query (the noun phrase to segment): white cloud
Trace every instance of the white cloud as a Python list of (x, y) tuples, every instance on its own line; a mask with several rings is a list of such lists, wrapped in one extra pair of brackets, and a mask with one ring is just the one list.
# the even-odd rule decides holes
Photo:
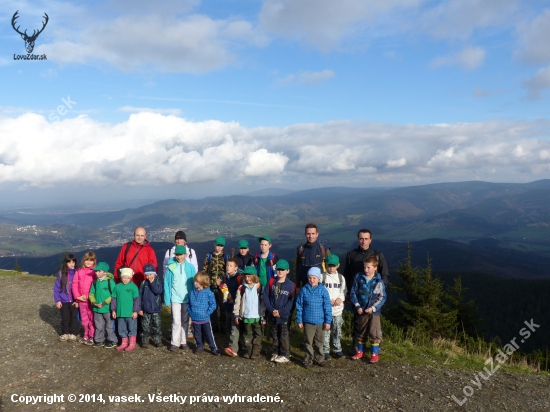
[(532, 78), (528, 79), (523, 82), (524, 86), (528, 89), (529, 93), (529, 97), (532, 99), (537, 99), (541, 97), (541, 92), (546, 89), (550, 88), (550, 66), (548, 66), (538, 70), (536, 74)]
[(485, 50), (481, 47), (468, 47), (459, 52), (445, 56), (438, 57), (432, 60), (430, 64), (432, 68), (437, 68), (443, 66), (458, 66), (464, 70), (473, 70), (479, 67), (483, 64), (485, 57)]
[(291, 74), (283, 78), (275, 80), (275, 86), (281, 87), (293, 85), (309, 85), (318, 84), (322, 83), (335, 76), (334, 71), (330, 70), (325, 70), (318, 72), (313, 72), (309, 71), (301, 72), (297, 74)]
[(544, 64), (550, 62), (550, 45), (548, 41), (550, 38), (550, 9), (546, 9), (531, 21), (525, 23), (520, 26), (517, 31), (519, 36), (521, 47), (515, 55), (520, 57), (527, 62), (533, 64)]
[(494, 179), (493, 168), (501, 181), (526, 180), (550, 176), (550, 123), (545, 121), (531, 122), (514, 122), (496, 121), (439, 125), (397, 125), (335, 121), (319, 124), (297, 124), (283, 128), (269, 127), (247, 128), (237, 123), (216, 121), (192, 122), (173, 115), (167, 116), (149, 111), (130, 115), (127, 121), (112, 125), (95, 121), (86, 116), (49, 123), (43, 115), (28, 113), (13, 118), (0, 116), (0, 185), (15, 184), (27, 186), (55, 186), (61, 184), (75, 184), (81, 186), (120, 186), (185, 184), (211, 181), (225, 183), (253, 177), (278, 180), (290, 185), (302, 180), (336, 179), (340, 182), (365, 176), (381, 181), (395, 183), (471, 179), (473, 175)]
[(119, 107), (119, 111), (132, 113), (147, 112), (160, 114), (171, 115), (177, 116), (181, 114), (181, 110), (176, 108), (149, 108), (139, 107), (127, 106)]

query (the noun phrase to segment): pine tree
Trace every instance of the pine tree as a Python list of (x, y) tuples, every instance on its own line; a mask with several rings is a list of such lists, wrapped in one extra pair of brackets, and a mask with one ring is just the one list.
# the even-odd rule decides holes
[(22, 268), (20, 266), (18, 262), (18, 257), (15, 257), (15, 261), (13, 271), (20, 272), (22, 272)]
[(457, 311), (457, 321), (458, 333), (464, 333), (470, 336), (475, 337), (482, 335), (480, 329), (482, 321), (477, 316), (478, 308), (473, 299), (467, 302), (464, 301), (464, 292), (468, 289), (463, 287), (461, 277), (454, 278), (454, 284), (449, 293), (448, 297), (449, 303), (449, 307)]

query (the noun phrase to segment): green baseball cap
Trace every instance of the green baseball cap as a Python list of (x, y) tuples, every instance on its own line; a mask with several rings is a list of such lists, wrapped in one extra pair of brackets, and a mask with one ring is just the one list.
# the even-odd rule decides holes
[(249, 242), (247, 240), (243, 239), (238, 242), (238, 247), (241, 248), (249, 248)]
[(108, 272), (109, 270), (109, 265), (105, 262), (100, 262), (92, 269), (95, 271), (101, 271)]
[(253, 266), (246, 266), (244, 269), (243, 274), (246, 275), (257, 275), (257, 271), (255, 267)]
[(289, 270), (289, 265), (288, 261), (284, 259), (281, 259), (276, 262), (276, 269), (279, 270)]
[(262, 237), (258, 237), (258, 242), (262, 242), (260, 241), (265, 240), (268, 241), (271, 245), (272, 243), (272, 241), (270, 237), (268, 236), (260, 236)]
[(224, 246), (225, 246), (226, 242), (225, 238), (221, 236), (217, 236), (215, 240), (215, 245)]
[(187, 250), (185, 246), (181, 245), (175, 247), (175, 254), (179, 255), (186, 254), (187, 254)]
[(330, 254), (327, 258), (326, 261), (327, 265), (333, 265), (335, 266), (339, 264), (339, 258), (338, 256), (334, 254)]

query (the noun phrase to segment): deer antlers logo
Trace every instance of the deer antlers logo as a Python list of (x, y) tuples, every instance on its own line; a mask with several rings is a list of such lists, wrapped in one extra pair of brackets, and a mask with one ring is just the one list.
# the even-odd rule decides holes
[(11, 22), (12, 26), (17, 33), (21, 35), (22, 38), (25, 42), (25, 47), (28, 54), (32, 53), (34, 48), (35, 42), (40, 33), (44, 30), (49, 20), (48, 14), (44, 13), (44, 17), (45, 21), (42, 28), (39, 30), (33, 30), (33, 34), (31, 36), (27, 35), (27, 29), (23, 33), (19, 29), (20, 25), (16, 28), (15, 23), (16, 25), (16, 20), (19, 16), (18, 15), (18, 11), (16, 11), (13, 16)]

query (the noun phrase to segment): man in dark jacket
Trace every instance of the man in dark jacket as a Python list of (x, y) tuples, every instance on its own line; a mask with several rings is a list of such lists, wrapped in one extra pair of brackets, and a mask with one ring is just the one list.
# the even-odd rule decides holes
[(325, 264), (327, 255), (331, 252), (327, 251), (324, 245), (317, 241), (319, 234), (317, 226), (313, 223), (308, 223), (305, 227), (305, 236), (307, 240), (306, 244), (302, 244), (297, 248), (296, 261), (296, 274), (295, 279), (298, 289), (308, 283), (307, 273), (311, 267), (319, 267), (322, 273), (326, 270)]
[(358, 240), (359, 246), (355, 249), (347, 253), (345, 263), (344, 277), (347, 285), (352, 285), (354, 278), (357, 273), (363, 273), (364, 269), (364, 260), (371, 256), (376, 256), (379, 262), (377, 271), (380, 275), (386, 287), (389, 281), (389, 274), (388, 267), (383, 254), (376, 250), (370, 248), (372, 237), (370, 230), (366, 229), (360, 229), (358, 233)]

